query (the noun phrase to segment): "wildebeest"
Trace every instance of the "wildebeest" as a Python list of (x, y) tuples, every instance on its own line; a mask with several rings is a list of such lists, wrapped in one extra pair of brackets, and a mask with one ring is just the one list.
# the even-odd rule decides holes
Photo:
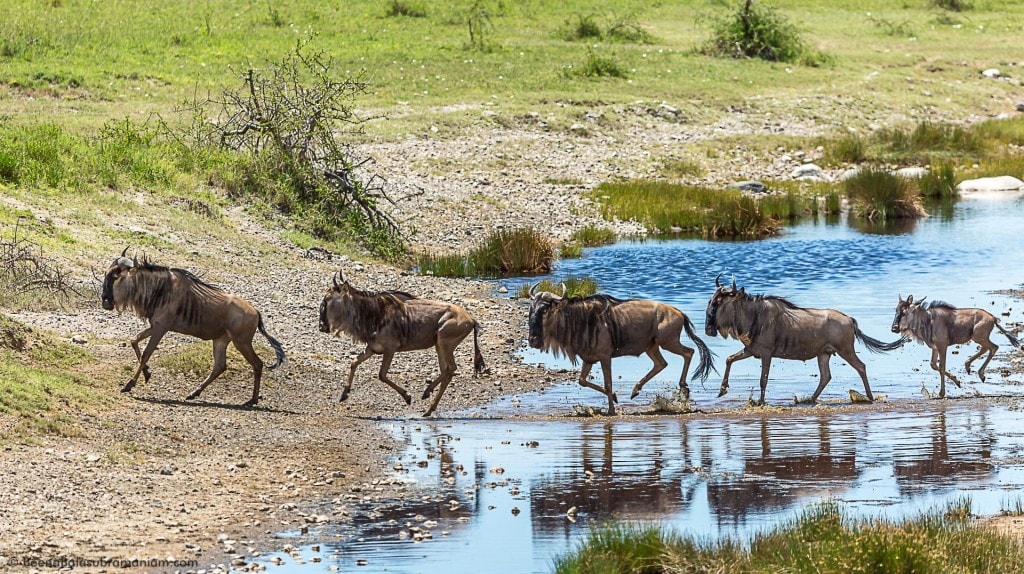
[(971, 364), (987, 351), (988, 355), (978, 371), (980, 381), (985, 382), (985, 369), (999, 348), (990, 338), (993, 328), (997, 328), (1015, 348), (1021, 349), (1020, 341), (1000, 325), (998, 319), (986, 310), (975, 308), (958, 308), (941, 301), (932, 301), (928, 306), (924, 305), (924, 296), (915, 302), (912, 294), (905, 301), (900, 295), (891, 329), (892, 331), (917, 340), (932, 349), (931, 367), (940, 373), (940, 397), (945, 397), (945, 378), (949, 377), (959, 388), (961, 382), (946, 370), (946, 353), (949, 346), (967, 343), (972, 340), (982, 347), (965, 362), (966, 373), (971, 374)]
[[(267, 340), (276, 353), (276, 362), (268, 368), (274, 369), (285, 361), (285, 354), (280, 343), (267, 333), (261, 315), (249, 302), (204, 281), (189, 271), (156, 265), (144, 258), (142, 262), (126, 257), (127, 248), (113, 262), (105, 274), (101, 297), (103, 309), (109, 310), (130, 308), (141, 318), (148, 319), (150, 325), (130, 341), (139, 362), (137, 370), (120, 392), (128, 392), (134, 387), (141, 372), (148, 383), (151, 375), (147, 363), (163, 336), (170, 331), (213, 341), (214, 364), (209, 376), (186, 399), (194, 399), (226, 369), (226, 349), (230, 341), (235, 347), (253, 368), (253, 396), (244, 404), (251, 406), (258, 403), (263, 363), (253, 348), (252, 342), (257, 329)], [(145, 350), (140, 352), (139, 342), (149, 337)]]
[(727, 393), (730, 368), (734, 362), (753, 356), (761, 359), (760, 398), (757, 404), (764, 404), (766, 387), (772, 358), (806, 360), (817, 357), (821, 379), (809, 402), (815, 402), (831, 378), (829, 361), (832, 354), (838, 354), (856, 370), (862, 379), (867, 398), (873, 401), (864, 363), (855, 354), (854, 341), (858, 340), (873, 352), (892, 351), (902, 346), (907, 340), (903, 339), (890, 343), (883, 343), (862, 333), (854, 319), (843, 313), (832, 309), (801, 308), (782, 297), (766, 295), (748, 295), (743, 288), (736, 289), (735, 279), (731, 287), (720, 284), (721, 273), (716, 279), (716, 289), (707, 306), (705, 330), (708, 336), (719, 334), (725, 338), (732, 337), (741, 341), (744, 346), (742, 350), (728, 357), (719, 396)]
[(474, 336), (474, 373), (480, 375), (486, 368), (478, 343), (479, 325), (469, 313), (459, 305), (421, 298), (402, 291), (365, 291), (352, 286), (339, 271), (322, 300), (319, 313), (319, 328), (321, 332), (337, 334), (346, 333), (367, 346), (351, 364), (347, 382), (339, 399), (344, 402), (348, 397), (357, 367), (364, 361), (375, 354), (383, 355), (378, 377), (401, 395), (407, 405), (411, 403), (411, 396), (406, 389), (390, 380), (387, 375), (395, 352), (429, 349), (436, 348), (440, 372), (437, 378), (429, 382), (421, 397), (426, 400), (439, 385), (438, 393), (423, 416), (431, 416), (456, 370), (454, 352), (458, 345), (472, 332)]
[[(706, 380), (713, 366), (711, 353), (706, 345), (696, 334), (689, 318), (679, 310), (667, 304), (646, 300), (624, 300), (606, 295), (594, 295), (582, 297), (565, 297), (566, 291), (563, 283), (561, 297), (547, 291), (536, 293), (537, 283), (529, 290), (532, 301), (529, 313), (529, 346), (567, 356), (574, 365), (580, 360), (584, 361), (578, 384), (605, 394), (608, 400), (608, 413), (614, 415), (617, 398), (612, 388), (611, 359), (619, 356), (647, 354), (654, 363), (653, 367), (633, 388), (631, 398), (635, 397), (646, 383), (668, 365), (661, 353), (662, 349), (683, 357), (684, 363), (678, 386), (684, 399), (690, 397), (686, 377), (694, 350), (681, 344), (680, 335), (684, 328), (700, 352), (700, 361), (693, 375), (694, 379)], [(587, 380), (593, 365), (600, 362), (604, 377), (604, 387), (599, 386)]]

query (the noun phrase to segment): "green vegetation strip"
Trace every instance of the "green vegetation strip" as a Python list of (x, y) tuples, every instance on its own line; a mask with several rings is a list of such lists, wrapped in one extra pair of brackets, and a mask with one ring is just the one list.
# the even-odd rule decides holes
[(810, 507), (793, 521), (754, 537), (748, 548), (733, 539), (701, 540), (677, 535), (656, 526), (614, 525), (596, 530), (573, 552), (555, 560), (555, 571), (559, 574), (705, 572), (753, 574), (757, 573), (800, 572), (827, 574), (911, 572), (918, 574), (944, 574), (950, 572), (997, 573), (1018, 571), (1024, 557), (1024, 548), (1019, 539), (972, 523), (969, 500), (961, 500), (912, 518), (901, 520), (857, 519), (847, 516), (838, 503), (828, 501)]

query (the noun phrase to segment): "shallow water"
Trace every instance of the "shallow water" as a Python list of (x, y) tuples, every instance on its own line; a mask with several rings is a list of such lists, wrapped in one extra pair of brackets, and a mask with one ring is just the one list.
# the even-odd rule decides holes
[[(768, 388), (767, 402), (786, 407), (723, 417), (638, 417), (545, 419), (491, 418), (519, 414), (570, 414), (576, 405), (605, 406), (600, 394), (577, 386), (572, 377), (543, 391), (502, 399), (452, 419), (385, 422), (406, 447), (396, 461), (396, 477), (410, 482), (415, 495), (389, 506), (349, 506), (356, 520), (334, 532), (344, 542), (302, 548), (303, 565), (284, 554), (285, 565), (267, 567), (276, 572), (548, 572), (556, 556), (570, 550), (590, 529), (609, 520), (650, 521), (701, 537), (732, 536), (744, 540), (795, 516), (809, 504), (834, 498), (855, 514), (900, 517), (968, 496), (976, 513), (990, 514), (1019, 505), (1024, 484), (1024, 427), (1019, 423), (1024, 384), (998, 371), (1010, 349), (1002, 335), (994, 335), (1001, 348), (984, 385), (962, 371), (967, 347), (949, 360), (966, 384), (962, 390), (946, 385), (954, 401), (925, 400), (921, 386), (935, 393), (939, 379), (928, 367), (929, 350), (917, 343), (883, 356), (857, 350), (867, 365), (873, 391), (899, 404), (843, 411), (792, 405), (793, 395), (808, 395), (818, 382), (816, 362), (774, 361)], [(1018, 302), (990, 292), (1024, 283), (1024, 250), (1016, 247), (1024, 222), (1024, 202), (1018, 197), (968, 199), (909, 228), (870, 234), (839, 223), (816, 222), (789, 228), (782, 237), (750, 242), (664, 241), (626, 242), (587, 251), (582, 259), (560, 262), (555, 275), (593, 275), (608, 294), (662, 300), (687, 312), (723, 366), (725, 357), (741, 348), (738, 342), (704, 337), (704, 310), (717, 273), (724, 271), (750, 292), (782, 295), (805, 307), (834, 307), (855, 317), (864, 332), (882, 341), (896, 338), (889, 330), (898, 294), (944, 300), (959, 306), (980, 306), (999, 314)], [(670, 366), (633, 401), (624, 399), (651, 363), (645, 358), (617, 358), (612, 365), (623, 413), (644, 411), (658, 394), (668, 395), (675, 387), (682, 360), (669, 356)], [(697, 408), (734, 407), (757, 391), (760, 362), (750, 359), (733, 365), (730, 395), (716, 399), (720, 375), (691, 386)], [(847, 389), (863, 390), (857, 374), (837, 357), (832, 360), (833, 380), (822, 395), (826, 403), (849, 404)], [(528, 350), (523, 360), (570, 368), (568, 363)], [(412, 528), (429, 531), (431, 538), (415, 543)], [(977, 394), (1010, 396), (998, 401), (968, 398)], [(1003, 321), (1021, 321), (1021, 310), (1014, 308)]]

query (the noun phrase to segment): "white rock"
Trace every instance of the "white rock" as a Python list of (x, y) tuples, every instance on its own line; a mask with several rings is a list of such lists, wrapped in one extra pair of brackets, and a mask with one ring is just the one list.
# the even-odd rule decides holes
[(1002, 76), (999, 70), (995, 68), (990, 68), (982, 71), (982, 75), (988, 78), (998, 78)]
[(791, 172), (790, 177), (794, 179), (817, 181), (830, 181), (829, 176), (818, 166), (812, 163), (808, 163), (799, 166)]
[(1015, 191), (1024, 190), (1024, 182), (1012, 176), (995, 176), (963, 181), (957, 185), (957, 189), (962, 192), (979, 192), (1002, 191)]

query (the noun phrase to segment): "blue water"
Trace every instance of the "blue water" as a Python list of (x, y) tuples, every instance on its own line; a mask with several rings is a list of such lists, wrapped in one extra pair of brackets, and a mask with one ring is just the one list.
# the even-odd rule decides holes
[[(967, 346), (949, 360), (966, 388), (946, 387), (953, 401), (925, 400), (921, 387), (936, 392), (939, 378), (928, 367), (929, 350), (916, 343), (884, 356), (858, 349), (875, 392), (889, 398), (879, 406), (855, 406), (840, 411), (792, 405), (794, 395), (808, 395), (817, 384), (816, 362), (774, 361), (766, 399), (778, 409), (736, 410), (756, 390), (761, 365), (752, 359), (734, 364), (729, 396), (716, 398), (720, 374), (691, 386), (696, 408), (724, 407), (726, 414), (671, 417), (558, 418), (578, 405), (605, 406), (601, 394), (576, 386), (573, 373), (546, 390), (498, 400), (452, 419), (385, 422), (405, 448), (397, 458), (394, 479), (409, 483), (410, 497), (390, 504), (345, 502), (354, 521), (322, 535), (324, 540), (342, 540), (301, 548), (302, 565), (283, 553), (284, 565), (267, 567), (276, 572), (362, 571), (415, 573), (546, 572), (594, 527), (612, 520), (656, 523), (699, 537), (731, 536), (745, 541), (823, 500), (834, 500), (856, 515), (899, 517), (967, 497), (976, 513), (989, 514), (1018, 505), (1024, 485), (1024, 383), (999, 371), (1012, 351), (1000, 334), (994, 337), (1001, 348), (984, 385), (962, 371)], [(1012, 324), (1022, 317), (1017, 301), (991, 292), (1024, 283), (1024, 252), (1017, 244), (1024, 225), (1024, 202), (1019, 197), (966, 200), (907, 229), (870, 233), (842, 223), (804, 223), (773, 239), (739, 242), (680, 240), (625, 242), (586, 251), (584, 258), (559, 262), (554, 277), (571, 274), (595, 276), (605, 292), (622, 297), (650, 298), (673, 304), (691, 316), (703, 338), (704, 310), (719, 271), (752, 293), (784, 295), (803, 307), (833, 307), (854, 316), (865, 333), (883, 341), (896, 338), (889, 330), (898, 294), (945, 300), (956, 305), (985, 307)], [(668, 356), (671, 365), (633, 401), (625, 399), (634, 382), (650, 368), (647, 358), (616, 358), (613, 367), (622, 413), (643, 412), (657, 395), (673, 391), (682, 360)], [(832, 360), (833, 380), (821, 398), (832, 404), (849, 405), (848, 389), (863, 390), (856, 373), (837, 357)], [(741, 349), (738, 341), (706, 338), (722, 371), (725, 357)], [(524, 351), (524, 360), (567, 368), (571, 366), (534, 351)], [(519, 414), (557, 415), (540, 420), (524, 419)], [(1005, 398), (981, 401), (974, 394)], [(430, 536), (416, 542), (416, 529)]]

